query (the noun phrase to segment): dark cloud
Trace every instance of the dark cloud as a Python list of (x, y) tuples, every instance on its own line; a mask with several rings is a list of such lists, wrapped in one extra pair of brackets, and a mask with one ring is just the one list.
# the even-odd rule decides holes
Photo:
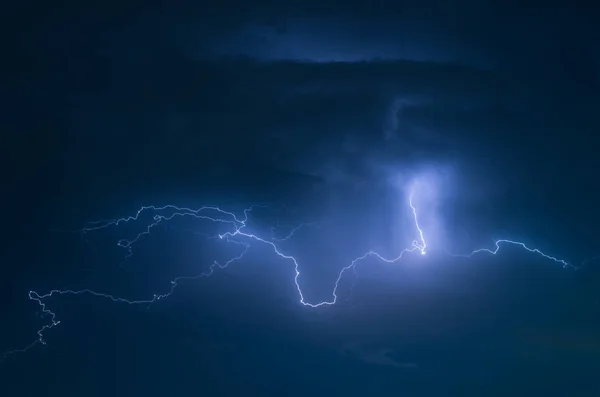
[[(421, 203), (428, 240), (455, 253), (490, 245), (492, 238), (514, 237), (574, 263), (597, 254), (600, 192), (596, 154), (600, 90), (597, 9), (546, 4), (467, 1), (370, 2), (347, 5), (342, 12), (323, 2), (178, 2), (177, 6), (159, 2), (62, 6), (15, 2), (4, 9), (6, 33), (3, 132), (10, 138), (4, 166), (9, 203), (5, 225), (14, 237), (6, 264), (18, 274), (2, 292), (12, 295), (0, 302), (24, 301), (23, 293), (36, 285), (45, 290), (79, 284), (79, 276), (65, 276), (67, 267), (97, 269), (90, 282), (106, 291), (133, 290), (148, 282), (160, 290), (175, 272), (203, 265), (198, 257), (207, 254), (196, 240), (188, 252), (177, 243), (165, 249), (175, 229), (157, 231), (151, 244), (161, 257), (135, 252), (135, 259), (119, 269), (132, 284), (116, 281), (110, 263), (98, 259), (104, 237), (93, 254), (82, 254), (35, 233), (50, 227), (70, 230), (90, 220), (130, 214), (140, 205), (172, 203), (193, 207), (209, 203), (238, 208), (249, 202), (279, 201), (289, 205), (281, 216), (256, 211), (251, 226), (269, 235), (272, 218), (281, 218), (281, 235), (304, 219), (316, 220), (320, 227), (304, 228), (282, 248), (301, 259), (301, 283), (307, 302), (329, 299), (339, 269), (370, 248), (395, 256), (416, 234), (403, 195), (408, 184), (425, 184), (428, 203)], [(420, 267), (412, 260), (395, 264), (367, 260), (340, 280), (337, 305), (313, 310), (298, 305), (291, 265), (257, 246), (246, 261), (203, 282), (186, 284), (170, 299), (142, 313), (152, 324), (103, 301), (52, 301), (66, 325), (47, 335), (62, 355), (28, 371), (48, 377), (48, 384), (73, 385), (71, 373), (85, 373), (110, 389), (104, 369), (118, 364), (116, 372), (144, 388), (160, 381), (167, 395), (197, 390), (199, 373), (233, 387), (232, 375), (247, 382), (230, 394), (247, 393), (260, 378), (269, 386), (299, 382), (373, 396), (403, 390), (412, 375), (434, 380), (432, 388), (443, 386), (446, 394), (462, 395), (465, 382), (474, 389), (506, 376), (510, 385), (553, 377), (520, 358), (572, 355), (551, 373), (560, 381), (568, 371), (586, 374), (598, 365), (598, 269), (594, 261), (574, 274), (513, 247), (498, 256), (451, 260), (441, 252), (430, 252)], [(27, 325), (29, 309), (11, 305), (5, 317)], [(131, 331), (118, 343), (105, 342), (117, 321)], [(11, 342), (35, 333), (28, 324), (26, 330), (12, 330)], [(359, 387), (368, 378), (375, 389)], [(181, 382), (186, 371), (192, 374), (190, 382)], [(172, 346), (184, 338), (183, 351)], [(74, 314), (66, 305), (82, 305)]]
[[(344, 13), (332, 14), (302, 6), (297, 13), (290, 4), (274, 8), (241, 8), (233, 19), (222, 6), (208, 12), (183, 4), (181, 8), (150, 7), (142, 11), (131, 5), (118, 11), (90, 13), (75, 9), (50, 22), (36, 24), (20, 51), (30, 53), (31, 66), (25, 89), (19, 86), (16, 90), (37, 108), (60, 103), (68, 114), (51, 116), (65, 124), (60, 129), (77, 135), (98, 136), (104, 153), (125, 146), (123, 137), (150, 135), (164, 149), (178, 150), (181, 142), (194, 141), (195, 152), (181, 157), (214, 158), (246, 157), (347, 181), (361, 175), (372, 178), (373, 163), (406, 162), (427, 158), (458, 159), (468, 167), (497, 174), (515, 139), (524, 141), (524, 148), (543, 137), (548, 153), (556, 149), (561, 129), (569, 128), (582, 138), (591, 131), (589, 116), (598, 87), (593, 47), (585, 47), (593, 38), (586, 17), (567, 36), (579, 34), (577, 48), (553, 38), (561, 33), (551, 21), (574, 17), (553, 6), (531, 24), (522, 24), (536, 10), (525, 7), (517, 17), (499, 5), (487, 7), (469, 1), (459, 18), (442, 2), (431, 2), (431, 8), (440, 12), (424, 14), (423, 3), (367, 10), (353, 5)], [(548, 58), (568, 50), (578, 59), (587, 59), (560, 80), (533, 70), (548, 63)], [(216, 61), (212, 50), (234, 58), (224, 62)], [(230, 139), (238, 140), (243, 148), (231, 153)], [(537, 49), (525, 52), (512, 51), (521, 47)], [(489, 150), (503, 144), (506, 151)]]
[[(189, 51), (193, 43), (172, 32), (181, 15), (172, 13), (156, 26), (157, 11), (148, 11), (135, 20), (123, 19), (120, 25), (108, 26), (109, 16), (97, 16), (92, 20), (106, 32), (86, 33), (82, 21), (29, 41), (30, 63), (27, 78), (12, 83), (15, 100), (32, 110), (36, 120), (48, 126), (48, 142), (60, 156), (65, 186), (81, 183), (88, 176), (72, 171), (84, 167), (92, 170), (106, 167), (104, 159), (113, 158), (114, 173), (124, 186), (134, 180), (144, 184), (142, 175), (151, 173), (171, 184), (162, 159), (179, 175), (193, 177), (196, 186), (253, 186), (255, 190), (266, 190), (266, 185), (277, 186), (278, 195), (301, 197), (326, 186), (365, 192), (382, 186), (397, 171), (408, 173), (427, 165), (457, 175), (452, 194), (473, 212), (493, 199), (503, 201), (515, 191), (543, 185), (552, 187), (555, 171), (568, 166), (578, 170), (563, 183), (574, 186), (581, 181), (594, 185), (592, 146), (586, 144), (599, 125), (593, 111), (598, 84), (591, 72), (573, 73), (559, 79), (530, 72), (539, 63), (516, 58), (510, 68), (438, 57), (416, 57), (400, 53), (378, 59), (342, 58), (343, 62), (332, 62), (309, 55), (264, 57), (248, 46), (244, 57), (234, 57), (235, 51), (226, 52), (230, 57), (218, 59), (198, 45), (198, 51)], [(207, 35), (215, 44), (241, 27), (232, 23)], [(377, 43), (382, 28), (374, 27), (367, 37)], [(340, 26), (355, 26), (354, 18), (341, 18)], [(396, 32), (392, 28), (384, 33), (392, 40)], [(392, 26), (390, 19), (383, 19), (382, 26)], [(566, 191), (555, 184), (556, 195)], [(319, 22), (316, 34), (327, 27)], [(258, 16), (244, 20), (257, 24)], [(590, 189), (590, 202), (598, 189)], [(290, 31), (277, 32), (273, 35), (284, 36)], [(268, 41), (260, 48), (272, 48)], [(449, 38), (462, 36), (449, 32)]]

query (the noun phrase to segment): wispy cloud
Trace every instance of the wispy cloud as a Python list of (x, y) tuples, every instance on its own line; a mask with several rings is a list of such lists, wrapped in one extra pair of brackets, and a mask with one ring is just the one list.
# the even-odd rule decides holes
[(387, 348), (367, 348), (356, 343), (351, 343), (342, 348), (341, 354), (345, 356), (350, 356), (369, 364), (385, 366), (389, 366), (401, 369), (417, 369), (418, 367), (417, 363), (400, 361), (392, 357), (394, 350)]

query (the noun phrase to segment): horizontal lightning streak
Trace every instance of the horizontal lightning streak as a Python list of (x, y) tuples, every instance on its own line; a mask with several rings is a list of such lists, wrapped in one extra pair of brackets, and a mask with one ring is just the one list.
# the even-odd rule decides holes
[(565, 268), (569, 267), (575, 269), (579, 268), (571, 264), (564, 260), (548, 255), (536, 248), (529, 248), (526, 244), (522, 242), (505, 239), (499, 239), (494, 242), (495, 247), (494, 249), (482, 248), (477, 249), (473, 251), (469, 254), (457, 254), (447, 253), (451, 256), (456, 257), (461, 257), (470, 258), (479, 253), (488, 253), (492, 255), (496, 255), (499, 251), (502, 244), (509, 245), (514, 245), (519, 246), (527, 251), (537, 254), (547, 259), (555, 262), (560, 264)]
[[(419, 237), (413, 241), (411, 247), (403, 249), (396, 257), (389, 259), (374, 251), (370, 251), (356, 258), (349, 264), (341, 269), (335, 280), (330, 299), (315, 303), (307, 302), (299, 283), (300, 272), (298, 260), (293, 256), (283, 253), (276, 243), (285, 241), (293, 237), (295, 233), (308, 224), (303, 224), (293, 229), (284, 238), (275, 238), (273, 228), (271, 228), (271, 240), (246, 231), (249, 214), (257, 205), (243, 210), (244, 217), (240, 218), (234, 213), (212, 206), (206, 206), (194, 209), (172, 205), (160, 206), (143, 206), (132, 216), (116, 219), (88, 223), (81, 232), (90, 232), (118, 226), (139, 220), (143, 213), (153, 212), (152, 222), (147, 225), (145, 229), (131, 240), (124, 239), (117, 242), (119, 246), (127, 249), (127, 257), (131, 256), (133, 245), (144, 236), (149, 235), (156, 226), (178, 217), (192, 217), (198, 219), (231, 226), (232, 230), (215, 236), (227, 242), (243, 246), (244, 250), (237, 256), (221, 264), (215, 261), (207, 271), (193, 276), (181, 276), (172, 280), (170, 289), (164, 294), (154, 294), (150, 299), (132, 300), (86, 289), (80, 290), (52, 290), (45, 294), (41, 295), (34, 291), (29, 291), (29, 299), (36, 301), (44, 315), (50, 318), (50, 323), (42, 326), (37, 332), (38, 338), (25, 347), (8, 351), (0, 358), (0, 362), (13, 354), (26, 351), (38, 344), (46, 344), (44, 332), (61, 324), (55, 313), (48, 309), (44, 300), (58, 295), (88, 295), (104, 298), (113, 302), (133, 305), (142, 304), (152, 304), (171, 296), (181, 281), (194, 280), (212, 275), (217, 268), (222, 269), (243, 258), (250, 248), (250, 241), (261, 243), (269, 247), (278, 257), (292, 263), (295, 272), (294, 283), (301, 304), (312, 308), (333, 305), (339, 300), (337, 293), (341, 279), (348, 270), (354, 270), (361, 261), (371, 257), (387, 263), (393, 263), (401, 260), (406, 253), (417, 251), (422, 255), (426, 255), (427, 245), (418, 217), (418, 212), (411, 193), (408, 201), (413, 215), (414, 225)], [(531, 248), (521, 242), (505, 239), (494, 241), (495, 249), (481, 248), (477, 249), (468, 254), (447, 254), (451, 256), (470, 258), (480, 253), (495, 255), (499, 252), (501, 245), (509, 244), (517, 246), (567, 267), (577, 268), (564, 260), (548, 255), (536, 248)], [(237, 241), (241, 238), (248, 241)], [(595, 257), (587, 262), (600, 258)]]

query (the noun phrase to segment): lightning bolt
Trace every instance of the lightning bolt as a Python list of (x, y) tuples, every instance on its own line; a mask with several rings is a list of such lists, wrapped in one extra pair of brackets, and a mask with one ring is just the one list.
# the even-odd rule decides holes
[[(337, 301), (339, 284), (346, 272), (350, 270), (355, 271), (357, 265), (368, 258), (374, 258), (387, 263), (399, 262), (408, 253), (417, 252), (424, 256), (428, 248), (423, 230), (419, 222), (418, 210), (413, 201), (412, 192), (407, 201), (412, 212), (415, 230), (418, 238), (413, 241), (411, 246), (402, 250), (396, 257), (387, 258), (374, 251), (369, 251), (353, 260), (339, 271), (333, 286), (330, 299), (318, 302), (307, 302), (299, 282), (300, 268), (298, 260), (293, 256), (285, 253), (278, 247), (278, 243), (293, 238), (296, 232), (310, 224), (302, 224), (282, 238), (274, 238), (274, 228), (271, 228), (271, 238), (266, 238), (248, 231), (248, 221), (250, 212), (255, 208), (264, 206), (252, 206), (243, 210), (243, 217), (215, 206), (206, 206), (196, 209), (171, 205), (142, 207), (132, 216), (116, 219), (88, 223), (81, 231), (86, 233), (119, 226), (140, 220), (141, 215), (150, 212), (154, 213), (151, 222), (131, 240), (121, 239), (117, 245), (127, 250), (127, 257), (132, 256), (134, 244), (147, 235), (160, 224), (177, 218), (188, 217), (214, 223), (220, 226), (226, 226), (230, 229), (213, 237), (243, 247), (243, 252), (223, 263), (214, 262), (205, 272), (191, 276), (181, 276), (173, 279), (167, 292), (155, 295), (146, 299), (132, 300), (87, 289), (79, 290), (62, 290), (54, 289), (42, 295), (34, 291), (29, 291), (29, 298), (38, 304), (44, 316), (49, 318), (50, 322), (42, 326), (37, 332), (37, 338), (24, 348), (6, 351), (0, 359), (0, 363), (13, 354), (24, 352), (39, 344), (46, 345), (45, 332), (61, 324), (55, 313), (48, 309), (45, 300), (54, 296), (73, 295), (88, 295), (107, 299), (113, 302), (134, 305), (142, 304), (149, 305), (165, 299), (172, 295), (181, 282), (195, 280), (210, 276), (218, 269), (223, 269), (236, 262), (240, 261), (249, 250), (252, 242), (266, 246), (279, 258), (291, 264), (295, 272), (294, 283), (300, 304), (312, 308), (334, 305)], [(522, 242), (504, 239), (494, 241), (495, 249), (479, 248), (468, 254), (447, 254), (454, 257), (470, 258), (482, 253), (495, 255), (499, 252), (502, 245), (516, 245), (525, 250), (566, 267), (577, 268), (566, 261), (547, 254), (536, 248), (531, 248)], [(586, 262), (600, 258), (596, 257)]]
[(413, 243), (413, 247), (421, 252), (422, 255), (425, 255), (427, 246), (423, 233), (418, 220), (417, 210), (413, 204), (413, 194), (411, 193), (409, 197), (409, 205), (412, 211), (414, 219), (415, 226), (418, 231), (419, 235), (420, 241), (414, 240)]
[[(562, 265), (565, 268), (571, 268), (575, 270), (579, 268), (573, 265), (566, 261), (562, 259), (557, 258), (547, 254), (536, 248), (532, 248), (528, 247), (525, 243), (517, 241), (506, 239), (499, 239), (494, 242), (495, 249), (483, 248), (479, 248), (475, 250), (468, 254), (456, 254), (448, 253), (449, 256), (458, 257), (471, 258), (477, 254), (481, 253), (485, 253), (495, 255), (499, 252), (501, 245), (513, 245), (518, 246), (529, 252), (537, 254), (544, 258)], [(585, 262), (589, 262), (589, 260)], [(593, 260), (594, 258), (590, 259)]]

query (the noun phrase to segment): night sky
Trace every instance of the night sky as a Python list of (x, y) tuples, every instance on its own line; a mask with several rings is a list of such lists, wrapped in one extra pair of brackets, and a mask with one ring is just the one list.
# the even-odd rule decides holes
[[(212, 2), (14, 2), (2, 8), (2, 172), (3, 244), (0, 261), (0, 353), (0, 396), (291, 396), (600, 396), (600, 259), (600, 205), (600, 12), (589, 2), (428, 1), (332, 3), (317, 1), (259, 3), (228, 1)], [(253, 233), (281, 239), (303, 222), (308, 223), (277, 247), (298, 259), (302, 292), (307, 303), (330, 300), (338, 272), (370, 249), (394, 258), (418, 236), (405, 199), (410, 181), (423, 183), (432, 194), (415, 202), (430, 251), (424, 256), (412, 251), (395, 264), (367, 258), (340, 279), (336, 305), (313, 308), (300, 304), (292, 262), (278, 257), (268, 244), (238, 239), (251, 245), (243, 259), (202, 279), (181, 281), (171, 296), (152, 304), (126, 304), (90, 294), (53, 296), (43, 301), (61, 323), (43, 333), (45, 343), (15, 353), (37, 339), (37, 330), (53, 321), (27, 293), (86, 289), (130, 300), (146, 300), (168, 292), (177, 276), (195, 276), (240, 254), (244, 246), (213, 238), (222, 231), (212, 223), (185, 216), (162, 222), (128, 250), (116, 244), (143, 232), (152, 221), (152, 210), (123, 225), (83, 232), (90, 222), (132, 216), (143, 206), (170, 204), (193, 209), (211, 204), (243, 216), (243, 209), (258, 203), (248, 222)], [(495, 239), (515, 239), (576, 266), (577, 271), (514, 246), (502, 246), (498, 254), (462, 258), (446, 255), (494, 247)]]

